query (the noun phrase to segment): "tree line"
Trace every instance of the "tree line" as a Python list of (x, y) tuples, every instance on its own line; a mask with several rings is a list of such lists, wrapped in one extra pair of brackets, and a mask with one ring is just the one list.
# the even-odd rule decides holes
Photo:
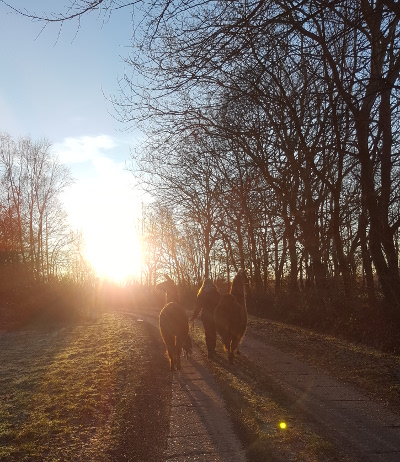
[(144, 219), (151, 236), (157, 231), (157, 239), (149, 239), (149, 276), (154, 273), (157, 262), (173, 270), (178, 279), (187, 282), (211, 275), (224, 278), (239, 267), (249, 267), (254, 289), (264, 291), (273, 282), (276, 291), (296, 292), (301, 288), (338, 288), (346, 299), (353, 297), (361, 283), (371, 305), (383, 294), (385, 315), (398, 325), (400, 318), (400, 283), (398, 263), (399, 195), (399, 31), (400, 7), (392, 1), (287, 2), (259, 1), (218, 2), (170, 1), (162, 8), (162, 2), (153, 2), (161, 9), (147, 16), (139, 45), (135, 47), (127, 61), (144, 80), (136, 85), (127, 74), (123, 93), (114, 103), (122, 120), (139, 124), (148, 136), (146, 145), (134, 154), (132, 168), (155, 200)]
[(87, 269), (81, 255), (83, 242), (81, 233), (73, 231), (69, 226), (67, 216), (61, 201), (61, 194), (73, 181), (69, 169), (61, 163), (51, 150), (51, 144), (46, 140), (33, 141), (30, 137), (13, 138), (7, 134), (0, 134), (0, 265), (7, 268), (19, 266), (26, 269), (38, 281), (47, 281), (53, 278), (69, 277), (78, 282), (87, 276)]
[(132, 45), (126, 64), (131, 70), (120, 80), (120, 92), (113, 99), (117, 116), (121, 121), (141, 128), (147, 135), (145, 144), (133, 154), (132, 171), (142, 179), (143, 185), (155, 200), (145, 210), (140, 228), (147, 258), (146, 277), (151, 284), (160, 272), (168, 270), (183, 284), (198, 283), (204, 276), (227, 279), (239, 267), (249, 267), (255, 292), (266, 292), (273, 285), (275, 292), (296, 293), (310, 291), (340, 293), (343, 302), (363, 294), (373, 308), (383, 296), (382, 316), (393, 325), (400, 325), (399, 228), (399, 83), (400, 61), (399, 33), (400, 5), (390, 0), (343, 0), (335, 2), (320, 0), (310, 2), (262, 0), (217, 1), (175, 0), (136, 1), (123, 4), (114, 0), (71, 2), (72, 10), (38, 18), (48, 22), (63, 22), (99, 9), (107, 18), (115, 8), (134, 7)]

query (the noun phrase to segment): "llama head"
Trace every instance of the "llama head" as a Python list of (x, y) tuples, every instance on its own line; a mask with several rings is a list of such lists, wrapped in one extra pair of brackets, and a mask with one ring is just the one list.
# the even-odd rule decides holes
[(210, 278), (206, 278), (203, 282), (203, 283), (198, 293), (198, 295), (202, 294), (203, 293), (209, 293), (217, 290), (217, 288)]
[(246, 269), (239, 269), (237, 273), (237, 276), (242, 278), (246, 281), (248, 281), (248, 273), (247, 275), (248, 270)]
[(240, 269), (237, 274), (236, 277), (241, 278), (241, 282), (245, 285), (246, 293), (249, 285), (249, 283), (248, 270), (246, 269)]
[(166, 292), (173, 290), (174, 286), (175, 288), (175, 284), (174, 282), (169, 276), (165, 274), (164, 276), (166, 280), (156, 285), (156, 289), (159, 290)]
[(249, 282), (246, 269), (240, 269), (233, 280), (230, 293), (235, 296), (238, 302), (246, 306), (246, 295)]
[(220, 293), (216, 285), (212, 281), (211, 279), (207, 278), (203, 282), (202, 286), (198, 292), (196, 302), (196, 307), (202, 307), (208, 310), (217, 305), (220, 298)]
[(178, 289), (175, 283), (174, 282), (168, 275), (164, 274), (165, 280), (164, 282), (159, 283), (156, 285), (156, 289), (162, 291), (166, 293), (166, 302), (174, 301), (178, 302)]

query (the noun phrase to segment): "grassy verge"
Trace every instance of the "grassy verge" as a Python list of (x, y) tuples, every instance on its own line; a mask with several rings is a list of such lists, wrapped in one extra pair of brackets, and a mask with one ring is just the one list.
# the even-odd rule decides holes
[[(283, 393), (261, 369), (246, 358), (239, 356), (235, 359), (237, 366), (229, 367), (226, 356), (218, 340), (216, 360), (208, 362), (219, 383), (224, 397), (250, 462), (268, 461), (273, 462), (283, 461), (332, 462), (344, 462), (349, 460), (296, 414), (290, 397)], [(399, 370), (399, 357), (388, 355), (372, 349), (359, 346), (332, 337), (315, 334), (308, 330), (250, 317), (247, 335), (252, 335), (329, 373), (340, 380), (347, 382), (368, 393), (376, 399), (398, 410), (399, 398), (398, 379), (395, 372)], [(198, 322), (191, 334), (206, 356), (202, 324)], [(287, 428), (281, 428), (284, 423)]]
[(168, 427), (171, 380), (163, 346), (157, 329), (128, 317), (114, 314), (105, 314), (97, 320), (76, 326), (53, 330), (34, 330), (0, 335), (0, 461), (66, 461), (161, 460), (165, 447)]

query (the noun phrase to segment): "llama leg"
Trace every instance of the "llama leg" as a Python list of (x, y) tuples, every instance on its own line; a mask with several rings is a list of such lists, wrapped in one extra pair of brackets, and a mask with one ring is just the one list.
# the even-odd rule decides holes
[(231, 340), (230, 351), (230, 363), (232, 364), (233, 362), (234, 352), (237, 351), (240, 341), (240, 337), (236, 335), (233, 335)]
[(175, 367), (174, 352), (169, 350), (168, 355), (169, 353), (170, 363), (170, 370), (173, 371), (174, 371)]
[(232, 344), (229, 345), (228, 354), (228, 359), (230, 364), (233, 364), (234, 351), (232, 347)]
[(192, 352), (192, 342), (190, 337), (189, 334), (187, 334), (184, 341), (183, 342), (183, 357), (185, 357), (185, 352), (186, 354), (186, 358), (189, 359), (190, 355)]
[(176, 359), (177, 367), (178, 372), (181, 368), (181, 351), (183, 350), (179, 349), (179, 350), (177, 349)]
[(184, 342), (184, 341), (181, 336), (177, 336), (176, 339), (176, 358), (177, 370), (179, 371), (181, 368), (181, 354)]
[(227, 351), (228, 355), (228, 360), (231, 365), (233, 361), (233, 355), (231, 349), (231, 342), (232, 340), (230, 335), (227, 335), (224, 340), (223, 342), (224, 344), (224, 349)]
[(210, 330), (210, 344), (211, 348), (215, 353), (216, 347), (217, 335), (215, 327), (215, 325), (213, 325)]
[(169, 340), (167, 347), (168, 354), (170, 361), (170, 370), (174, 372), (176, 360), (176, 354), (175, 341), (173, 340), (174, 343), (172, 343), (172, 339)]
[(215, 327), (213, 323), (212, 324), (208, 322), (204, 322), (205, 337), (208, 354), (208, 358), (212, 358), (215, 354), (216, 342), (216, 332)]

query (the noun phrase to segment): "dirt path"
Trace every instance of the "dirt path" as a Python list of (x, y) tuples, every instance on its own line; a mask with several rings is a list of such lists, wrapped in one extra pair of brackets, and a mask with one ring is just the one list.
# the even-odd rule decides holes
[[(167, 443), (166, 458), (167, 462), (199, 461), (204, 462), (246, 462), (244, 451), (233, 429), (230, 418), (214, 378), (205, 363), (205, 359), (195, 344), (190, 359), (182, 358), (182, 371), (173, 373), (170, 427)], [(146, 313), (137, 313), (138, 318), (153, 325), (158, 326), (158, 314), (150, 312)]]
[(213, 377), (206, 366), (199, 350), (195, 347), (191, 358), (183, 361), (181, 372), (174, 374), (173, 381), (170, 428), (166, 460), (170, 462), (186, 461), (223, 462), (246, 462), (244, 452), (233, 430), (231, 422), (223, 400)]

